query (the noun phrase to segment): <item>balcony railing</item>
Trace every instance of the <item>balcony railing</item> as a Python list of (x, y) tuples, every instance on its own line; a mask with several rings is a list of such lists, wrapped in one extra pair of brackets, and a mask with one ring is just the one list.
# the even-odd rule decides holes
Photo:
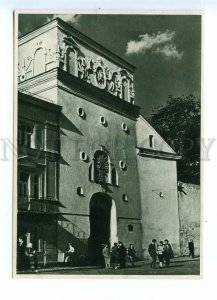
[(57, 213), (58, 211), (59, 201), (51, 198), (39, 197), (35, 197), (19, 195), (18, 198), (18, 211), (21, 212), (26, 212), (45, 213)]

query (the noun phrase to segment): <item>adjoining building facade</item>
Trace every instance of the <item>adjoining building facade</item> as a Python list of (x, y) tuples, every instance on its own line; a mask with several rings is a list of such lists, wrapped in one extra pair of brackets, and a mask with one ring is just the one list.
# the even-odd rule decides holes
[(120, 240), (126, 245), (133, 243), (139, 256), (145, 258), (149, 255), (147, 249), (151, 239), (169, 239), (176, 255), (180, 254), (176, 159), (180, 158), (139, 113), (139, 108), (135, 103), (135, 96), (133, 78), (134, 67), (58, 18), (19, 39), (18, 72), (18, 195), (17, 205), (18, 209), (17, 235), (24, 235), (37, 251), (39, 263), (45, 265), (62, 261), (67, 244), (71, 241), (80, 257), (91, 263), (100, 263), (101, 255), (101, 245), (106, 243), (111, 245)]

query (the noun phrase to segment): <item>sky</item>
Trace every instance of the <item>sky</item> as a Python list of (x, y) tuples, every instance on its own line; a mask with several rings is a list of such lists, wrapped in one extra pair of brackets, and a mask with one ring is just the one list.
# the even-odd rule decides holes
[(23, 14), (19, 15), (18, 24), (19, 36), (22, 36), (58, 16), (80, 31), (130, 63), (136, 67), (134, 75), (135, 99), (135, 103), (141, 107), (141, 114), (147, 118), (154, 108), (160, 105), (165, 105), (168, 99), (168, 95), (172, 95), (175, 97), (192, 94), (200, 99), (201, 95), (201, 16), (197, 15), (89, 15), (77, 15), (67, 14), (63, 15), (45, 14)]

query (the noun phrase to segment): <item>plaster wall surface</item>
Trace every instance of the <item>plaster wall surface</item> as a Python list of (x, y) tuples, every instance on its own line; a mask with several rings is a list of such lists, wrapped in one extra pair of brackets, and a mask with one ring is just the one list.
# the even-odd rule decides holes
[(40, 35), (33, 36), (28, 39), (25, 39), (22, 43), (22, 38), (19, 43), (18, 54), (18, 75), (24, 75), (23, 79), (22, 77), (17, 79), (23, 81), (37, 75), (45, 72), (55, 67), (57, 62), (56, 60), (57, 48), (57, 26), (51, 29), (39, 34)]
[[(114, 201), (116, 206), (118, 233), (118, 239), (124, 241), (128, 244), (133, 240), (139, 252), (141, 251), (140, 236), (140, 213), (140, 201), (139, 184), (136, 155), (136, 144), (135, 121), (111, 111), (65, 91), (58, 90), (58, 104), (62, 106), (62, 115), (60, 119), (61, 137), (61, 156), (59, 178), (59, 198), (61, 202), (65, 207), (61, 211), (73, 214), (67, 215), (67, 219), (76, 226), (80, 227), (88, 237), (89, 233), (89, 203), (93, 193), (100, 192), (108, 193)], [(93, 161), (94, 154), (97, 150), (101, 150), (101, 145), (103, 145), (109, 153), (110, 159), (118, 174), (119, 187), (110, 185), (106, 188), (102, 188), (99, 184), (94, 183), (89, 180), (89, 170), (90, 166)], [(80, 117), (77, 112), (78, 108), (82, 108), (85, 113), (85, 118)], [(133, 232), (128, 233), (128, 225), (132, 223), (136, 223)], [(118, 164), (122, 159), (126, 164), (126, 170), (122, 170)], [(84, 196), (77, 195), (77, 187), (82, 187), (84, 191)], [(82, 151), (86, 153), (87, 157), (86, 161), (81, 161), (80, 154)], [(129, 133), (124, 132), (121, 127), (123, 121), (128, 127)], [(103, 126), (100, 122), (101, 115), (105, 118), (107, 125)], [(129, 201), (123, 201), (123, 194), (127, 195)], [(78, 219), (72, 215), (75, 213), (82, 215)], [(124, 222), (119, 220), (120, 216)]]
[[(141, 148), (159, 150), (175, 154), (174, 150), (163, 140), (163, 139), (154, 129), (144, 118), (140, 116), (138, 119), (136, 126), (137, 142), (137, 146)], [(150, 147), (150, 144), (149, 137), (151, 134), (154, 138), (154, 143), (153, 147)]]
[(200, 186), (194, 184), (182, 183), (184, 190), (187, 195), (182, 192), (178, 192), (179, 207), (180, 223), (180, 233), (181, 251), (181, 255), (188, 255), (189, 251), (188, 250), (188, 243), (192, 238), (195, 246), (195, 255), (200, 255), (200, 219), (201, 215), (200, 206), (201, 199), (200, 194)]
[[(177, 192), (176, 169), (176, 162), (159, 159), (143, 157), (138, 157), (138, 164), (141, 198), (142, 232), (142, 245), (144, 258), (149, 258), (148, 249), (148, 245), (154, 237), (158, 242), (165, 239), (169, 240), (173, 248), (175, 255), (179, 255), (180, 251), (179, 242), (179, 226), (178, 205)], [(162, 191), (164, 198), (160, 197)]]

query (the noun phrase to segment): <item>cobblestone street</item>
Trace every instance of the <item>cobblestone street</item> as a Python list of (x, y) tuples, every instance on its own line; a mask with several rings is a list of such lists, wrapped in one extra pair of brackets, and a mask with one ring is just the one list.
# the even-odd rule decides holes
[(160, 269), (158, 265), (157, 265), (156, 269), (151, 269), (148, 261), (137, 262), (134, 267), (128, 267), (124, 269), (116, 269), (118, 270), (93, 267), (69, 268), (59, 268), (39, 270), (27, 274), (54, 275), (155, 275), (153, 276), (160, 275), (200, 275), (200, 262), (199, 258), (192, 259), (184, 258), (176, 258), (171, 261), (171, 264), (169, 268), (164, 267), (163, 269)]

